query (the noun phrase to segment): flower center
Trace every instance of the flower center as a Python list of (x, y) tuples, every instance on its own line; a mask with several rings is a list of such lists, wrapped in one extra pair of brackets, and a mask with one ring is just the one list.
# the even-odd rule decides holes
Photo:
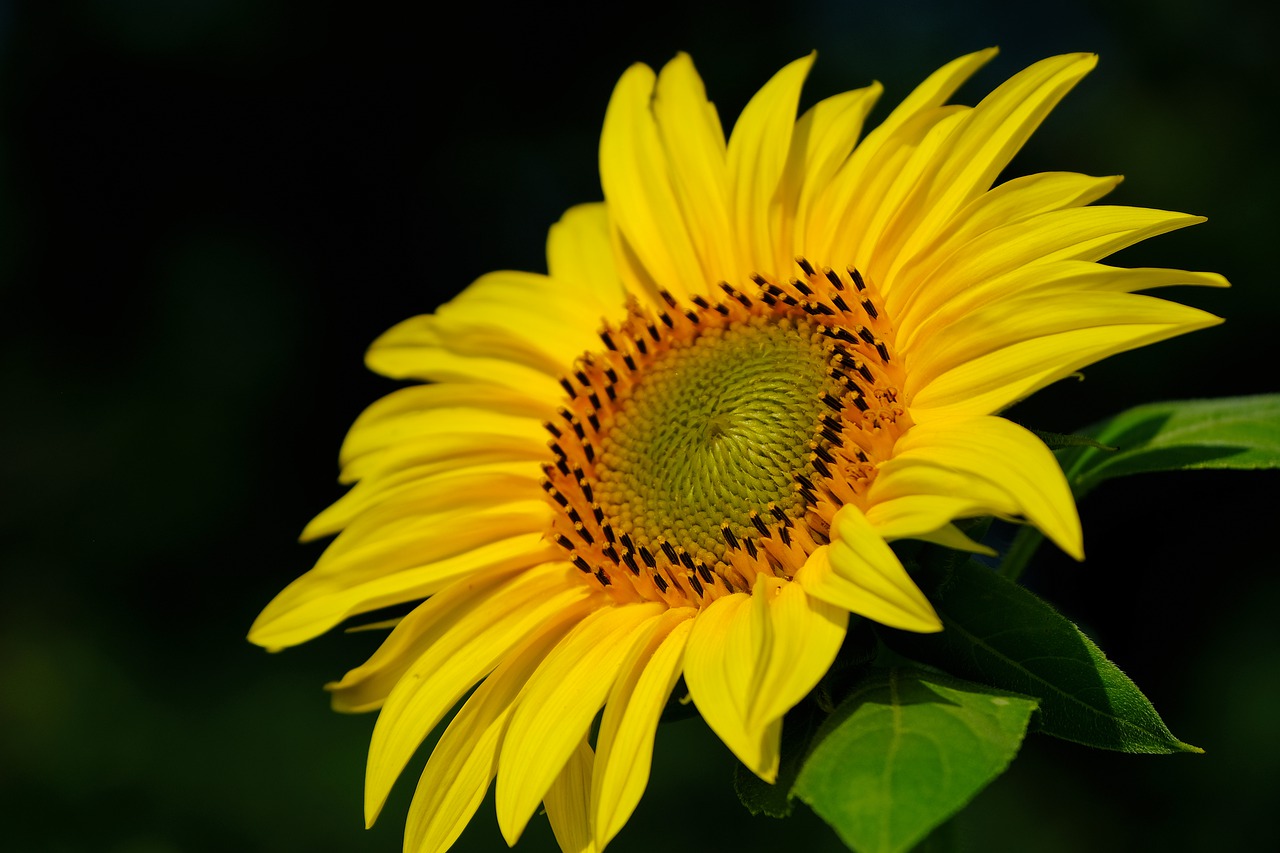
[(711, 564), (722, 557), (727, 546), (721, 527), (726, 524), (739, 540), (755, 534), (751, 513), (770, 514), (775, 507), (792, 520), (802, 515), (804, 501), (795, 489), (796, 475), (814, 476), (808, 443), (818, 431), (824, 393), (838, 390), (836, 380), (827, 373), (832, 343), (805, 320), (755, 316), (725, 326), (709, 328), (693, 340), (678, 340), (654, 361), (618, 410), (600, 446), (595, 497), (616, 528), (630, 532), (637, 543), (660, 549), (663, 540), (672, 540), (697, 557)]
[(895, 333), (872, 286), (850, 267), (847, 277), (798, 259), (804, 277), (783, 283), (757, 275), (750, 295), (722, 282), (726, 299), (716, 303), (695, 295), (687, 306), (662, 291), (667, 308), (655, 313), (633, 302), (623, 323), (601, 329), (602, 351), (585, 353), (561, 384), (568, 396), (555, 418), (545, 424), (554, 461), (545, 465), (543, 486), (556, 511), (549, 535), (589, 582), (610, 590), (620, 600), (662, 600), (673, 606), (699, 606), (727, 593), (749, 590), (760, 573), (788, 579), (828, 540), (833, 515), (846, 503), (863, 504), (877, 466), (911, 422), (899, 397), (903, 370), (891, 351)]

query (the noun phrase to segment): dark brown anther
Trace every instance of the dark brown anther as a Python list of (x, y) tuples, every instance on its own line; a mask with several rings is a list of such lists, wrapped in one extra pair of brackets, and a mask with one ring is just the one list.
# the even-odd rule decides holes
[(873, 333), (866, 326), (856, 326), (856, 332), (859, 338), (866, 343), (874, 345), (877, 341)]
[(671, 564), (676, 566), (679, 562), (679, 558), (673, 546), (665, 539), (660, 542), (661, 549)]
[(823, 274), (837, 291), (842, 291), (845, 289), (845, 285), (838, 275), (829, 267), (823, 267)]
[(726, 522), (721, 525), (721, 530), (722, 536), (727, 544), (732, 548), (738, 548), (739, 546), (737, 540), (732, 531), (728, 523)]
[(660, 341), (660, 334), (656, 325), (657, 324), (651, 323), (647, 324), (647, 329), (651, 338), (655, 343)]
[(704, 591), (701, 583), (697, 578), (696, 574), (691, 573), (686, 577), (697, 596), (701, 597), (704, 593)]
[(709, 309), (711, 306), (707, 299), (700, 294), (692, 296), (691, 301), (697, 306), (705, 310)]
[(548, 422), (543, 422), (542, 426), (556, 438), (562, 438), (562, 431), (551, 422), (547, 421)]
[(607, 587), (607, 586), (611, 585), (611, 581), (603, 568), (596, 569), (595, 575), (602, 585)]
[(567, 537), (562, 534), (556, 533), (556, 542), (567, 551), (573, 552), (574, 547), (574, 543)]
[(822, 437), (829, 443), (836, 446), (842, 446), (842, 441), (841, 437), (827, 426), (823, 426), (821, 430)]
[(696, 325), (700, 323), (701, 318), (697, 311), (690, 309), (685, 312), (685, 315), (689, 322)]
[(861, 393), (851, 395), (851, 399), (855, 407), (857, 407), (859, 411), (864, 412), (868, 411), (869, 406)]
[(769, 532), (768, 528), (764, 521), (756, 511), (752, 510), (750, 514), (750, 521), (761, 534), (767, 536)]
[(572, 554), (572, 563), (581, 571), (588, 574), (593, 573), (589, 564), (580, 555)]
[(655, 584), (658, 588), (660, 592), (665, 593), (669, 585), (663, 576), (657, 573), (654, 573), (653, 578)]
[(593, 490), (588, 480), (582, 477), (579, 481), (579, 485), (584, 495), (588, 502), (594, 502)]
[(567, 377), (561, 377), (559, 381), (561, 386), (569, 397), (572, 398), (576, 397), (576, 392), (572, 385), (569, 381)]
[(632, 538), (629, 533), (624, 532), (619, 538), (619, 540), (626, 550), (633, 553), (636, 549)]
[(593, 516), (597, 524), (603, 524), (604, 514), (603, 509), (597, 504), (592, 503), (592, 508)]
[(640, 569), (632, 552), (628, 551), (624, 551), (621, 556), (622, 561), (633, 574), (637, 576), (640, 574)]
[(588, 421), (591, 426), (593, 432), (599, 432), (600, 426), (599, 420), (597, 416), (594, 412), (588, 413)]
[(869, 299), (864, 299), (861, 304), (865, 312), (873, 319), (879, 318), (878, 312), (873, 302)]
[(882, 342), (876, 341), (875, 346), (876, 350), (883, 362), (887, 363), (890, 359), (890, 357), (886, 345)]
[(619, 556), (615, 548), (610, 544), (606, 544), (602, 549), (602, 554), (615, 564), (619, 561)]
[(585, 438), (585, 432), (581, 422), (576, 418), (574, 418), (569, 422), (577, 438), (581, 441)]
[(810, 462), (818, 473), (823, 477), (829, 479), (831, 478), (831, 473), (826, 462), (815, 453), (813, 453)]
[(822, 402), (834, 411), (839, 412), (843, 411), (843, 408), (838, 398), (828, 392), (823, 394)]
[(723, 316), (728, 316), (730, 312), (729, 308), (726, 304), (722, 303), (718, 303), (715, 307), (715, 311)]
[(790, 546), (791, 543), (790, 528), (785, 526), (779, 529), (779, 537), (785, 546)]
[(758, 555), (758, 549), (755, 543), (752, 539), (744, 539), (743, 543), (750, 558), (756, 559)]
[(677, 301), (667, 289), (659, 289), (659, 295), (670, 308), (675, 308), (677, 305)]
[(835, 464), (835, 458), (823, 445), (814, 443), (812, 450), (820, 460), (828, 464)]
[(839, 294), (834, 294), (831, 299), (832, 303), (842, 312), (849, 312), (849, 308), (843, 299)]
[(583, 449), (588, 462), (594, 462), (595, 455), (594, 446), (589, 443), (585, 443)]
[(609, 330), (605, 329), (600, 332), (599, 335), (607, 349), (611, 351), (617, 351), (617, 347)]
[(680, 563), (690, 570), (694, 570), (694, 562), (691, 556), (681, 548), (677, 551)]
[(656, 560), (646, 546), (640, 546), (638, 552), (642, 560), (649, 569), (656, 568)]
[(669, 328), (674, 328), (674, 320), (668, 312), (664, 311), (659, 316), (659, 318), (663, 324)]
[(588, 396), (589, 402), (594, 409), (599, 410), (601, 406), (598, 394), (593, 390)]
[(595, 541), (593, 536), (587, 528), (582, 523), (576, 523), (574, 526), (575, 531), (584, 542), (588, 545), (592, 545)]
[(708, 585), (714, 585), (714, 576), (708, 567), (699, 560), (696, 564), (696, 570), (704, 582)]
[(617, 395), (615, 389), (613, 385), (609, 385), (605, 387), (606, 394), (611, 402), (616, 401)]
[(795, 261), (797, 264), (807, 276), (815, 276), (815, 269), (805, 257), (801, 256), (796, 256)]
[(773, 502), (772, 501), (768, 503), (768, 508), (772, 515), (784, 524), (789, 524), (790, 521), (784, 511)]
[(634, 343), (637, 350), (643, 355), (647, 355), (647, 345), (642, 337), (638, 336), (634, 338)]
[(634, 358), (630, 353), (625, 353), (623, 357), (624, 358), (624, 362), (630, 371), (635, 372), (637, 368)]
[(854, 266), (849, 266), (847, 270), (855, 286), (859, 292), (864, 291), (866, 287), (865, 282), (860, 272)]

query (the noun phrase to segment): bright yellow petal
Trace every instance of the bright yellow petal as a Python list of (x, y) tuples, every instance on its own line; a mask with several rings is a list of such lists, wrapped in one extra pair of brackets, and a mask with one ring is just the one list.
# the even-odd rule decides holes
[(626, 70), (616, 87), (606, 112), (600, 145), (601, 184), (613, 223), (637, 262), (629, 270), (647, 277), (636, 284), (649, 291), (663, 286), (678, 297), (688, 298), (690, 285), (700, 286), (703, 274), (671, 181), (668, 164), (651, 110), (656, 75), (648, 66), (637, 64)]
[(918, 235), (927, 235), (936, 231), (957, 212), (988, 189), (995, 179), (1052, 109), (1075, 84), (1096, 65), (1097, 57), (1091, 54), (1067, 54), (1046, 59), (1032, 65), (1000, 85), (967, 114), (963, 125), (949, 138), (946, 150), (937, 160), (924, 192), (917, 199), (919, 213), (913, 231)]
[(588, 741), (584, 738), (554, 781), (546, 796), (544, 803), (547, 816), (555, 837), (563, 853), (594, 853), (599, 849), (593, 840), (589, 818), (589, 802), (592, 785), (592, 771), (594, 756)]
[[(1051, 451), (1029, 431), (1003, 418), (990, 416), (936, 421), (914, 426), (898, 441), (892, 458), (883, 463), (867, 497), (872, 506), (912, 496), (926, 496), (926, 505), (942, 496), (945, 501), (971, 501), (964, 515), (990, 514), (1024, 517), (1075, 559), (1083, 559), (1082, 535), (1075, 504), (1063, 473)], [(919, 516), (928, 524), (929, 515), (926, 511)]]
[[(458, 682), (468, 681), (470, 671), (483, 674), (527, 633), (557, 610), (590, 598), (590, 589), (577, 582), (563, 563), (548, 563), (512, 576), (491, 570), (464, 583), (455, 584), (420, 605), (403, 618), (375, 653), (363, 664), (347, 672), (341, 680), (327, 685), (336, 711), (363, 712), (379, 707), (397, 683), (410, 671), (432, 670), (426, 678), (440, 685), (436, 691), (443, 697), (453, 669)], [(415, 713), (425, 714), (421, 706), (415, 706)], [(443, 662), (432, 668), (431, 660)]]
[(814, 597), (891, 627), (920, 632), (941, 631), (941, 624), (933, 609), (883, 538), (856, 507), (846, 506), (836, 514), (831, 544), (815, 551), (795, 579)]
[(357, 518), (399, 503), (432, 506), (442, 494), (464, 485), (465, 480), (489, 484), (488, 492), (479, 492), (472, 488), (460, 489), (471, 496), (450, 507), (441, 504), (427, 512), (459, 508), (459, 504), (479, 507), (500, 505), (522, 496), (526, 498), (536, 496), (542, 474), (542, 464), (535, 460), (496, 461), (478, 465), (455, 465), (444, 471), (433, 471), (420, 465), (367, 478), (359, 482), (337, 501), (309, 522), (299, 539), (304, 542), (336, 534), (354, 523)]
[[(373, 816), (380, 810), (394, 782), (424, 738), (471, 687), (497, 664), (519, 640), (539, 625), (568, 612), (583, 615), (600, 604), (595, 597), (567, 592), (542, 602), (521, 598), (494, 602), (482, 615), (500, 619), (485, 629), (479, 618), (468, 618), (466, 613), (455, 615), (440, 633), (442, 639), (417, 658), (393, 687), (379, 714), (369, 749), (366, 779), (366, 813)], [(576, 571), (565, 565), (565, 573)]]
[(741, 114), (729, 139), (727, 152), (733, 223), (738, 242), (739, 263), (745, 266), (728, 272), (744, 275), (761, 270), (788, 270), (794, 254), (793, 247), (776, 245), (780, 232), (776, 196), (786, 165), (796, 118), (801, 88), (816, 55), (812, 54), (789, 63), (754, 95)]
[(801, 585), (760, 574), (751, 594), (740, 593), (717, 599), (695, 619), (685, 657), (685, 678), (695, 705), (710, 727), (746, 766), (769, 783), (777, 777), (782, 716), (812, 690), (833, 661), (846, 632), (847, 612), (808, 595)]
[(497, 331), (481, 336), (460, 336), (441, 329), (440, 320), (433, 315), (422, 315), (402, 322), (386, 332), (374, 342), (366, 356), (366, 365), (373, 371), (395, 379), (414, 379), (436, 382), (457, 382), (496, 385), (527, 393), (540, 399), (555, 400), (561, 392), (556, 376), (569, 365), (562, 365), (557, 369), (547, 355), (530, 342), (519, 339), (506, 339)]
[(586, 732), (610, 690), (622, 664), (634, 643), (643, 642), (661, 618), (664, 608), (658, 602), (608, 607), (590, 615), (550, 654), (530, 680), (510, 724), (500, 758), (496, 794), (498, 822), (507, 843), (514, 846), (532, 814)]
[(468, 576), (491, 572), (506, 573), (528, 568), (561, 556), (537, 531), (484, 543), (458, 554), (411, 568), (369, 572), (341, 572), (335, 575), (309, 572), (285, 588), (255, 622), (249, 636), (251, 641), (274, 651), (299, 643), (325, 632), (352, 616), (401, 603), (423, 599)]
[(1167, 316), (1162, 323), (1112, 325), (1068, 331), (1016, 343), (958, 365), (935, 378), (913, 394), (909, 391), (912, 418), (919, 424), (935, 420), (977, 416), (999, 411), (1055, 381), (1105, 357), (1220, 323), (1221, 319), (1197, 310), (1183, 307), (1181, 323)]
[(624, 308), (625, 293), (614, 258), (607, 207), (602, 203), (578, 205), (569, 209), (549, 231), (547, 247), (548, 268), (551, 279), (565, 288), (567, 295), (582, 301), (583, 314), (590, 316), (589, 330), (594, 331), (603, 317), (617, 318)]
[(815, 209), (810, 216), (811, 225), (804, 245), (815, 261), (823, 261), (837, 267), (848, 262), (866, 267), (867, 258), (845, 256), (851, 254), (850, 235), (860, 235), (879, 196), (870, 189), (871, 184), (891, 180), (893, 162), (904, 160), (908, 152), (937, 122), (955, 111), (942, 106), (960, 85), (996, 54), (995, 49), (987, 49), (954, 60), (931, 75), (892, 111), (890, 115), (861, 142), (838, 172), (831, 178), (828, 189), (814, 201)]
[[(404, 849), (416, 853), (437, 853), (452, 845), (476, 811), (497, 771), (499, 752), (508, 723), (524, 685), (549, 652), (581, 618), (581, 612), (571, 608), (552, 617), (509, 653), (490, 676), (477, 688), (450, 723), (434, 748), (421, 775), (408, 815)], [(375, 803), (366, 802), (366, 821), (371, 826), (382, 804), (380, 799)]]
[[(993, 302), (965, 316), (963, 320), (936, 328), (927, 343), (914, 350), (907, 390), (910, 396), (926, 388), (935, 377), (987, 355), (1028, 340), (1053, 337), (1065, 333), (1116, 327), (1132, 327), (1143, 335), (1153, 326), (1168, 326), (1171, 335), (1220, 322), (1217, 318), (1198, 310), (1165, 300), (1134, 294), (1100, 291), (1035, 293), (1019, 298), (1008, 298)], [(1062, 350), (1062, 376), (1082, 366), (1077, 351)]]
[(683, 52), (664, 66), (658, 77), (652, 108), (671, 173), (671, 180), (701, 263), (704, 287), (715, 283), (706, 279), (731, 275), (736, 268), (734, 239), (730, 221), (725, 137), (715, 107), (707, 100), (704, 86), (689, 56)]
[(598, 749), (591, 787), (591, 810), (595, 844), (602, 850), (623, 827), (639, 801), (648, 781), (655, 734), (661, 714), (682, 670), (683, 655), (695, 613), (691, 607), (668, 612), (646, 643), (635, 645), (621, 669), (605, 707), (598, 738)]
[[(779, 196), (784, 208), (782, 220), (794, 222), (791, 231), (797, 255), (810, 255), (808, 231), (815, 218), (812, 214), (816, 199), (822, 196), (832, 177), (849, 156), (856, 143), (866, 117), (882, 93), (882, 88), (878, 83), (864, 88), (843, 93), (823, 100), (806, 111), (796, 123), (787, 165), (781, 182)], [(813, 256), (819, 262), (830, 260)]]

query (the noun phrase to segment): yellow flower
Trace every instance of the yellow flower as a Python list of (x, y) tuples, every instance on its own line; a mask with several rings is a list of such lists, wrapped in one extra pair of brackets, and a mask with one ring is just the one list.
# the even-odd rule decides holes
[(657, 74), (640, 64), (623, 74), (607, 110), (599, 154), (605, 202), (572, 208), (548, 235), (548, 275), (503, 271), (484, 276), (435, 313), (398, 324), (370, 348), (368, 366), (390, 377), (428, 382), (391, 393), (360, 416), (342, 449), (342, 481), (356, 485), (305, 529), (305, 540), (338, 533), (314, 569), (285, 589), (252, 626), (251, 641), (275, 649), (306, 641), (356, 614), (417, 601), (369, 661), (329, 687), (338, 710), (380, 710), (367, 759), (366, 816), (371, 823), (423, 738), (466, 696), (424, 768), (407, 820), (406, 850), (443, 850), (458, 837), (495, 777), (500, 830), (514, 844), (541, 802), (564, 850), (602, 849), (623, 827), (646, 787), (658, 717), (681, 676), (698, 711), (734, 754), (765, 781), (777, 775), (782, 717), (823, 677), (843, 641), (850, 612), (900, 630), (937, 631), (941, 624), (887, 542), (908, 537), (976, 551), (953, 521), (982, 515), (1027, 520), (1076, 559), (1083, 551), (1074, 501), (1052, 454), (1033, 434), (993, 413), (1105, 356), (1219, 322), (1213, 315), (1134, 292), (1169, 284), (1226, 285), (1217, 274), (1104, 266), (1098, 260), (1139, 240), (1201, 221), (1187, 214), (1091, 204), (1120, 180), (1049, 172), (992, 183), (1052, 106), (1096, 63), (1093, 55), (1058, 56), (1028, 67), (971, 108), (944, 103), (995, 51), (961, 57), (932, 75), (856, 146), (879, 85), (832, 96), (795, 118), (811, 56), (786, 65), (747, 105), (727, 141), (690, 58), (680, 54)]

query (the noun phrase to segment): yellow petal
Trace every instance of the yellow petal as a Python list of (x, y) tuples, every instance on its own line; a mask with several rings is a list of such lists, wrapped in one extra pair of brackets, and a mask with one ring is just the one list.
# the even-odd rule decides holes
[(893, 299), (885, 303), (901, 311), (910, 307), (910, 297), (919, 281), (926, 280), (949, 261), (951, 254), (988, 231), (1017, 223), (1048, 212), (1087, 205), (1108, 193), (1122, 181), (1116, 176), (1098, 178), (1069, 172), (1047, 172), (1010, 179), (976, 198), (936, 232), (912, 234), (895, 265), (890, 267), (886, 277), (894, 282)]
[(730, 221), (725, 137), (716, 110), (706, 97), (705, 88), (689, 56), (682, 53), (664, 66), (658, 77), (652, 108), (671, 174), (672, 186), (689, 227), (703, 272), (703, 289), (713, 283), (712, 279), (731, 275), (736, 270), (734, 240)]
[(594, 853), (599, 849), (593, 840), (589, 818), (589, 801), (592, 784), (592, 771), (594, 756), (590, 745), (584, 738), (569, 759), (547, 793), (544, 803), (548, 819), (555, 837), (563, 853)]
[(305, 542), (335, 534), (354, 522), (356, 518), (395, 503), (431, 505), (441, 494), (468, 481), (490, 484), (487, 495), (473, 489), (463, 489), (473, 495), (469, 504), (475, 506), (500, 505), (522, 494), (526, 497), (536, 493), (529, 490), (539, 488), (543, 463), (532, 460), (494, 462), (478, 465), (455, 465), (444, 471), (434, 471), (425, 466), (416, 466), (365, 479), (355, 485), (337, 501), (310, 521), (299, 538)]
[[(909, 394), (926, 387), (938, 375), (997, 351), (1028, 340), (1051, 337), (1064, 333), (1122, 326), (1142, 329), (1162, 325), (1172, 328), (1170, 334), (1211, 325), (1218, 320), (1202, 311), (1164, 300), (1135, 294), (1096, 291), (1035, 293), (1023, 297), (1003, 299), (989, 304), (967, 315), (963, 320), (935, 329), (928, 342), (914, 353), (907, 390)], [(1064, 375), (1082, 366), (1076, 353), (1064, 350), (1061, 354)]]
[(1166, 302), (1175, 309), (1165, 313), (1164, 322), (1111, 325), (1067, 331), (1018, 342), (959, 364), (929, 381), (928, 385), (908, 395), (911, 400), (911, 414), (918, 425), (932, 420), (979, 416), (998, 411), (1085, 366), (1108, 356), (1220, 323), (1221, 319), (1197, 310)]
[(855, 506), (845, 506), (834, 518), (832, 543), (814, 552), (796, 576), (796, 580), (814, 597), (891, 627), (920, 632), (939, 631), (941, 624), (933, 609), (879, 533)]
[(695, 611), (691, 607), (668, 612), (645, 643), (635, 645), (621, 669), (605, 707), (598, 738), (598, 748), (591, 790), (591, 811), (597, 849), (603, 849), (623, 827), (638, 803), (648, 781), (655, 734), (662, 711), (681, 673), (683, 656)]
[(570, 294), (578, 298), (594, 316), (590, 328), (594, 329), (602, 317), (618, 318), (625, 305), (625, 293), (614, 258), (607, 207), (602, 203), (578, 205), (569, 209), (549, 231), (547, 247), (548, 270), (552, 279), (563, 285)]
[(727, 153), (732, 215), (738, 246), (739, 269), (729, 271), (742, 276), (760, 270), (787, 270), (794, 256), (794, 247), (774, 245), (781, 233), (775, 199), (786, 165), (796, 118), (801, 88), (817, 54), (812, 54), (790, 63), (771, 78), (751, 99), (736, 122), (728, 143)]
[(557, 399), (561, 391), (556, 377), (564, 368), (557, 370), (532, 343), (520, 340), (505, 340), (496, 332), (481, 339), (462, 337), (441, 330), (439, 320), (433, 315), (422, 315), (404, 321), (388, 330), (372, 344), (366, 356), (366, 365), (373, 371), (395, 379), (414, 379), (437, 382), (461, 382), (503, 386), (543, 399)]
[(586, 732), (610, 690), (622, 664), (634, 643), (643, 642), (661, 617), (664, 607), (656, 602), (608, 607), (590, 615), (551, 653), (531, 678), (511, 720), (500, 758), (495, 798), (499, 825), (509, 845), (514, 845), (536, 808)]
[[(450, 723), (434, 748), (421, 775), (408, 815), (404, 849), (416, 853), (434, 853), (447, 849), (459, 836), (480, 804), (497, 770), (499, 752), (508, 723), (524, 685), (549, 652), (580, 619), (583, 613), (571, 608), (557, 614), (527, 636), (523, 642), (509, 653), (494, 671), (474, 692)], [(371, 826), (381, 806), (380, 800), (375, 804), (366, 803), (366, 821)]]
[(919, 214), (913, 230), (918, 234), (932, 234), (953, 215), (986, 190), (1052, 109), (1075, 84), (1096, 65), (1097, 57), (1091, 54), (1068, 54), (1039, 61), (1001, 84), (968, 113), (962, 126), (949, 138), (946, 150), (934, 163), (924, 192), (917, 199)]
[(814, 200), (815, 211), (808, 216), (811, 224), (805, 243), (806, 251), (835, 265), (853, 262), (865, 267), (867, 258), (846, 256), (853, 253), (849, 243), (850, 235), (860, 235), (880, 196), (871, 190), (871, 184), (892, 180), (892, 163), (904, 161), (909, 151), (936, 123), (955, 111), (941, 106), (960, 85), (996, 54), (995, 49), (987, 49), (958, 58), (932, 74), (892, 111), (890, 115), (858, 145), (840, 169), (831, 179), (827, 190)]
[(649, 67), (637, 64), (628, 68), (617, 85), (607, 108), (600, 144), (601, 183), (612, 220), (637, 262), (633, 269), (646, 275), (646, 281), (638, 283), (648, 288), (665, 287), (678, 297), (688, 298), (690, 286), (702, 287), (703, 274), (671, 181), (669, 166), (650, 107), (656, 77)]
[(801, 585), (760, 574), (751, 594), (739, 593), (718, 599), (695, 618), (685, 657), (685, 678), (695, 705), (710, 727), (746, 766), (767, 782), (773, 782), (777, 775), (782, 717), (815, 686), (833, 661), (845, 634), (847, 612), (808, 595)]
[[(583, 615), (600, 604), (595, 598), (570, 592), (552, 596), (553, 601), (537, 601), (522, 597), (494, 603), (480, 615), (501, 619), (485, 628), (479, 616), (468, 619), (466, 614), (455, 616), (440, 634), (442, 639), (417, 658), (395, 684), (380, 711), (369, 748), (366, 781), (366, 814), (377, 814), (397, 777), (422, 741), (459, 699), (500, 661), (520, 639), (545, 621), (559, 619), (564, 612)], [(511, 615), (504, 620), (499, 616), (505, 609)]]
[[(398, 682), (410, 671), (432, 670), (426, 678), (440, 685), (436, 690), (443, 697), (450, 677), (449, 670), (456, 667), (457, 681), (476, 680), (527, 633), (558, 609), (589, 598), (589, 591), (560, 563), (548, 563), (512, 576), (491, 570), (464, 583), (457, 583), (426, 601), (405, 616), (372, 656), (363, 664), (347, 672), (341, 680), (327, 685), (335, 710), (358, 713), (379, 707)], [(430, 660), (446, 661), (433, 668)], [(415, 713), (425, 713), (419, 705)], [(480, 672), (473, 678), (467, 672)]]
[(867, 497), (871, 505), (908, 497), (925, 496), (925, 503), (937, 502), (939, 496), (958, 505), (967, 500), (964, 515), (989, 514), (1025, 517), (1072, 557), (1083, 559), (1082, 536), (1075, 504), (1062, 471), (1050, 450), (1029, 431), (1001, 417), (983, 417), (946, 419), (915, 425), (898, 441), (892, 458), (883, 463)]
[(796, 123), (786, 167), (780, 186), (779, 199), (784, 207), (782, 220), (794, 222), (790, 229), (798, 255), (810, 255), (808, 230), (813, 219), (812, 213), (816, 199), (822, 196), (831, 178), (848, 157), (856, 143), (866, 117), (883, 91), (878, 83), (864, 88), (846, 92), (824, 99), (806, 111)]
[(413, 567), (369, 572), (341, 572), (335, 575), (312, 571), (293, 582), (272, 601), (255, 622), (249, 634), (250, 641), (274, 651), (299, 643), (325, 632), (352, 616), (401, 603), (423, 599), (466, 577), (488, 572), (511, 573), (555, 559), (562, 554), (545, 542), (541, 530), (484, 543), (461, 553)]

